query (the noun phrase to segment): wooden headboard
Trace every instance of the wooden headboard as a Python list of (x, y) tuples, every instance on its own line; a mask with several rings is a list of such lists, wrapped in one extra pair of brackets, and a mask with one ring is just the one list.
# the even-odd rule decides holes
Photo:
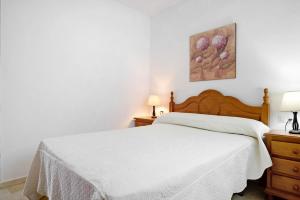
[(174, 101), (174, 94), (175, 93), (171, 92), (171, 100), (169, 104), (169, 112), (178, 112), (193, 113), (206, 114), (228, 116), (233, 116), (254, 119), (262, 122), (267, 125), (269, 124), (269, 98), (268, 89), (264, 89), (263, 104), (260, 106), (253, 106), (247, 105), (243, 103), (238, 99), (234, 97), (230, 96), (225, 96), (221, 93), (215, 90), (208, 90), (204, 91), (197, 96), (193, 96), (186, 99), (183, 103), (177, 104)]

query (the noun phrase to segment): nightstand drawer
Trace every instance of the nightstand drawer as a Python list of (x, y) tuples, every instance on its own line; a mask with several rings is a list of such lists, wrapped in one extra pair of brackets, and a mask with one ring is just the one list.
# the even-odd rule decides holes
[(286, 157), (291, 158), (296, 158), (300, 159), (300, 144), (293, 143), (281, 142), (276, 141), (272, 141), (271, 146), (271, 152), (273, 155), (277, 155)]
[(280, 190), (288, 192), (295, 194), (300, 195), (300, 180), (284, 177), (285, 176), (272, 175), (272, 187), (277, 189)]
[(277, 158), (273, 157), (272, 160), (273, 162), (272, 171), (282, 173), (289, 175), (295, 176), (296, 178), (300, 178), (300, 162), (293, 161), (282, 159)]

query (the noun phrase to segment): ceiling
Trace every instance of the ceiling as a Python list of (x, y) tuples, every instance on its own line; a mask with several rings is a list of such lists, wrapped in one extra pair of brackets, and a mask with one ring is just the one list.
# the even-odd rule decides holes
[(141, 11), (144, 12), (144, 13), (152, 16), (167, 8), (172, 6), (183, 0), (117, 0), (130, 7), (132, 7)]

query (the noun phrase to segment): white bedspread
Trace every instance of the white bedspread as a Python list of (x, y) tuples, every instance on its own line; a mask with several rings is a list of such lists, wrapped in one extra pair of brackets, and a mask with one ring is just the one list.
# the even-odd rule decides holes
[(151, 126), (70, 136), (48, 139), (41, 142), (35, 157), (25, 185), (24, 194), (32, 200), (38, 199), (43, 195), (48, 196), (50, 200), (163, 200), (230, 200), (233, 193), (240, 192), (245, 188), (247, 179), (259, 179), (263, 172), (271, 163), (270, 158), (265, 149), (261, 142), (254, 138), (249, 136), (208, 131), (201, 129), (171, 124), (156, 124)]

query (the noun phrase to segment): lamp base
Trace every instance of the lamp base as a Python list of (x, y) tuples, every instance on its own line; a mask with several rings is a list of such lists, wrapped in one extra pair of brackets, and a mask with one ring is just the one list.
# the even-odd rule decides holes
[(153, 106), (152, 118), (155, 119), (153, 118), (157, 118), (156, 115), (155, 106)]
[(297, 118), (297, 112), (293, 112), (293, 117), (294, 115), (293, 120), (292, 128), (294, 128), (290, 131), (289, 132), (289, 133), (294, 134), (300, 134), (299, 126)]
[(300, 130), (290, 130), (289, 133), (292, 134), (300, 134)]

